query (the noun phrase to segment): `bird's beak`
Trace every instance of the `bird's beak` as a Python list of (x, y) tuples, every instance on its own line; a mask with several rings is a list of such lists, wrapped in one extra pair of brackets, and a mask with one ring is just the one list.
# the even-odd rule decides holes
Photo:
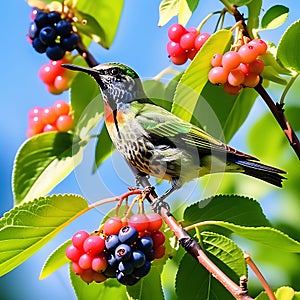
[(93, 68), (89, 68), (76, 65), (70, 64), (61, 64), (62, 67), (66, 68), (71, 70), (84, 72), (90, 75), (94, 76), (98, 74), (99, 76), (99, 72)]

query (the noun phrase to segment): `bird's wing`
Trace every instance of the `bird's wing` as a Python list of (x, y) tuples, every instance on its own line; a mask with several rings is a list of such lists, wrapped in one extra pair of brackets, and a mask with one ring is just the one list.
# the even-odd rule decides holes
[(219, 154), (224, 155), (224, 154), (246, 159), (251, 159), (256, 160), (256, 158), (236, 150), (230, 147), (207, 133), (203, 130), (183, 120), (162, 108), (151, 104), (148, 104), (141, 106), (136, 115), (136, 119), (153, 139), (162, 140), (166, 143), (169, 143), (176, 146), (186, 148), (196, 147), (200, 155), (212, 154), (217, 155)]

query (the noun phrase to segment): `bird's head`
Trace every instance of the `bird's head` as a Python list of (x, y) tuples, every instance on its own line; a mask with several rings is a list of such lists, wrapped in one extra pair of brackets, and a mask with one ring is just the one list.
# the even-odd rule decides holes
[(138, 75), (134, 70), (127, 66), (123, 64), (117, 63), (107, 63), (103, 64), (100, 64), (92, 68), (88, 68), (76, 65), (68, 64), (63, 64), (62, 66), (71, 70), (80, 71), (88, 74), (92, 76), (97, 82), (100, 88), (101, 93), (104, 101), (110, 105), (113, 110), (118, 109), (122, 109), (129, 103), (135, 100), (141, 99), (145, 97), (145, 94), (142, 85), (141, 81)]

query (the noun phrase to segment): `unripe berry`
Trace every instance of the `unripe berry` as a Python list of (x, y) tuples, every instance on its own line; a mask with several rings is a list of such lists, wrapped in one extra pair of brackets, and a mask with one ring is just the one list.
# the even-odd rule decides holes
[(83, 244), (86, 239), (90, 236), (88, 232), (82, 230), (80, 231), (79, 231), (73, 235), (72, 240), (72, 244), (77, 248), (83, 251)]
[(91, 256), (86, 253), (83, 254), (79, 257), (78, 262), (79, 267), (85, 270), (88, 269), (90, 269), (92, 265), (92, 258), (93, 260), (92, 256)]
[(68, 115), (62, 115), (58, 117), (56, 121), (56, 126), (58, 130), (62, 132), (66, 132), (70, 130), (72, 128), (73, 124), (73, 120), (72, 116)]
[(241, 61), (240, 55), (237, 52), (233, 51), (229, 51), (225, 53), (222, 58), (222, 65), (225, 69), (230, 70), (237, 68), (240, 65)]
[(231, 95), (237, 95), (240, 91), (243, 88), (240, 86), (233, 86), (231, 85), (227, 82), (226, 82), (223, 87), (226, 93), (230, 94)]
[(82, 254), (82, 252), (73, 245), (72, 244), (68, 246), (66, 250), (66, 254), (67, 258), (74, 262), (77, 262), (81, 256)]
[(170, 56), (170, 60), (176, 65), (181, 65), (185, 63), (186, 63), (186, 62), (188, 59), (188, 53), (186, 53), (181, 56)]
[(133, 227), (138, 231), (144, 231), (148, 229), (149, 224), (149, 220), (146, 215), (142, 214), (138, 214), (131, 216), (128, 221), (128, 225)]
[(264, 63), (263, 61), (259, 59), (255, 59), (252, 63), (249, 64), (249, 71), (254, 73), (259, 74), (263, 72), (264, 68)]
[(57, 131), (57, 129), (55, 125), (51, 124), (46, 124), (43, 129), (42, 132), (48, 132)]
[(186, 54), (186, 51), (179, 45), (181, 44), (171, 41), (167, 43), (167, 51), (169, 55), (175, 57), (179, 57)]
[(218, 53), (214, 55), (211, 61), (211, 65), (214, 67), (221, 67), (222, 65), (222, 59), (223, 55), (219, 53)]
[(147, 215), (147, 217), (149, 221), (148, 229), (146, 230), (150, 231), (150, 232), (159, 230), (162, 225), (162, 219), (160, 215), (156, 213), (151, 213)]
[(231, 70), (228, 75), (228, 83), (233, 86), (238, 86), (244, 83), (245, 77), (244, 73), (239, 69), (237, 68), (238, 69)]
[(247, 87), (254, 88), (259, 83), (260, 79), (259, 75), (256, 73), (251, 72), (245, 76), (244, 85)]
[(63, 100), (57, 100), (57, 102), (56, 100), (52, 106), (57, 116), (62, 115), (68, 115), (70, 111), (70, 105), (66, 102)]
[(249, 45), (253, 45), (256, 49), (258, 53), (258, 55), (262, 55), (266, 53), (268, 47), (266, 43), (261, 39), (255, 39), (251, 41), (247, 44)]
[(94, 236), (90, 236), (84, 241), (83, 246), (84, 251), (91, 256), (95, 257), (94, 256), (101, 253), (104, 250), (105, 246), (105, 242), (104, 238), (101, 237), (96, 235), (92, 235)]
[(203, 33), (198, 35), (197, 35), (194, 42), (194, 46), (197, 51), (199, 51), (210, 36), (211, 35), (207, 33)]
[(243, 63), (250, 63), (254, 61), (257, 57), (258, 56), (258, 52), (254, 46), (250, 44), (246, 44), (242, 46), (241, 46), (239, 50), (238, 51), (239, 56), (240, 56), (242, 64)]
[(180, 46), (185, 50), (190, 50), (194, 48), (194, 44), (196, 36), (196, 33), (190, 32), (188, 32), (181, 37), (180, 42)]
[(123, 223), (121, 219), (117, 217), (110, 217), (109, 220), (108, 218), (104, 224), (104, 234), (107, 235), (118, 235), (118, 234), (120, 230), (123, 226)]
[(208, 77), (209, 81), (213, 84), (223, 84), (227, 82), (228, 73), (227, 69), (226, 71), (223, 67), (215, 67), (211, 69), (208, 75)]
[(98, 257), (94, 257), (92, 261), (92, 265), (91, 265), (93, 270), (97, 272), (101, 272), (105, 271), (105, 270), (107, 266), (107, 262), (104, 256), (102, 255)]
[(249, 64), (247, 64), (241, 63), (238, 68), (246, 75), (247, 74), (250, 72), (250, 68)]
[(43, 118), (44, 123), (49, 124), (54, 123), (56, 121), (57, 117), (57, 116), (53, 108), (51, 107), (47, 107), (43, 109), (41, 113), (41, 117)]

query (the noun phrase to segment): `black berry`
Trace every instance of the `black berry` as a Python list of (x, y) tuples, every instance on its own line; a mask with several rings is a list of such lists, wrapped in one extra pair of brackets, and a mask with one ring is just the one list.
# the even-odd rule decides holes
[(65, 20), (63, 20), (59, 21), (56, 25), (56, 27), (58, 34), (62, 37), (67, 37), (71, 34), (72, 26), (70, 22), (69, 24), (69, 22)]
[(68, 37), (66, 37), (61, 39), (61, 44), (63, 48), (67, 51), (71, 51), (75, 49), (77, 44), (78, 44), (79, 40), (79, 36), (78, 35), (73, 33)]
[(46, 50), (46, 55), (47, 55), (49, 59), (54, 60), (59, 60), (63, 58), (65, 54), (65, 50), (59, 45), (56, 45), (52, 46), (48, 46)]
[(113, 250), (118, 246), (120, 242), (117, 235), (110, 235), (106, 238), (105, 243), (106, 249), (109, 251)]
[(39, 29), (40, 29), (50, 24), (48, 17), (48, 14), (44, 12), (40, 11), (39, 11), (36, 16), (35, 20), (34, 21)]
[(33, 48), (39, 53), (45, 53), (47, 49), (47, 47), (44, 43), (43, 44), (37, 36), (36, 39), (35, 37), (32, 43)]
[(50, 23), (54, 25), (54, 24), (59, 22), (61, 20), (61, 16), (58, 12), (54, 11), (50, 12), (48, 14), (48, 19)]
[(132, 256), (131, 261), (132, 265), (136, 268), (140, 268), (141, 267), (145, 264), (146, 258), (143, 252), (139, 251), (140, 250), (136, 250), (132, 252)]
[(48, 46), (49, 45), (53, 45), (55, 42), (56, 37), (57, 39), (57, 33), (54, 27), (52, 26), (47, 26), (43, 28), (42, 28), (39, 34), (39, 38), (41, 41), (43, 43)]
[(124, 243), (129, 245), (137, 241), (138, 237), (138, 232), (134, 227), (130, 226), (123, 226), (120, 231), (118, 236), (121, 243)]
[(133, 274), (135, 277), (140, 278), (146, 276), (149, 272), (151, 267), (151, 263), (148, 261), (147, 260), (143, 266), (139, 268), (135, 268)]
[(132, 274), (134, 270), (134, 267), (131, 262), (127, 261), (128, 262), (123, 262), (121, 261), (118, 266), (118, 270), (126, 275)]
[(131, 256), (132, 251), (130, 246), (126, 244), (120, 244), (115, 250), (115, 257), (117, 261), (128, 261)]

